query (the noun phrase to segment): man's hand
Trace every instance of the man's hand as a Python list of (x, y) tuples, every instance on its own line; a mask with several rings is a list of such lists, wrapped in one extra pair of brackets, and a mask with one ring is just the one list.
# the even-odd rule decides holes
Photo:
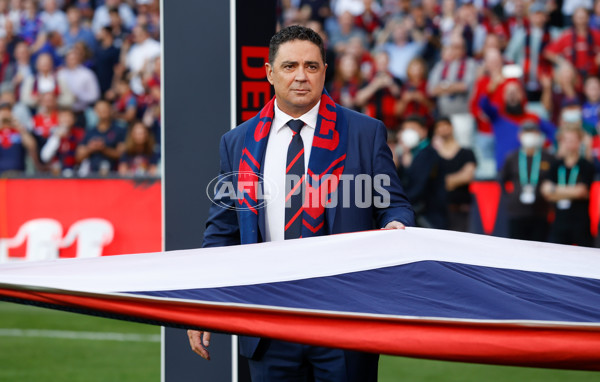
[(190, 344), (192, 350), (206, 360), (210, 360), (210, 355), (207, 349), (210, 343), (211, 332), (192, 330), (188, 330), (188, 336)]
[(383, 229), (405, 229), (405, 226), (401, 223), (397, 221), (392, 221), (388, 223)]

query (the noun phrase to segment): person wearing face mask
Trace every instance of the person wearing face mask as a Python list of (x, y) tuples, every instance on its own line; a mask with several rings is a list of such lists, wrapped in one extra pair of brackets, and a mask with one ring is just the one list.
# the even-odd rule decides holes
[(411, 115), (404, 120), (397, 135), (399, 156), (397, 171), (407, 196), (412, 205), (415, 212), (417, 226), (428, 228), (444, 229), (448, 228), (448, 222), (446, 201), (445, 174), (441, 157), (432, 146), (428, 134), (428, 130), (424, 119), (416, 115)]
[(560, 130), (558, 135), (559, 147), (557, 155), (560, 159), (551, 166), (548, 178), (543, 182), (541, 190), (544, 197), (555, 205), (555, 217), (550, 230), (549, 241), (554, 243), (587, 246), (593, 246), (593, 241), (590, 229), (589, 205), (590, 189), (594, 176), (594, 166), (580, 154), (584, 133), (580, 124), (565, 124)]
[(540, 130), (538, 123), (534, 121), (526, 121), (521, 125), (519, 133), (520, 148), (509, 154), (499, 175), (499, 179), (504, 191), (507, 204), (508, 226), (509, 238), (538, 241), (545, 241), (548, 234), (548, 221), (549, 205), (540, 192), (540, 186), (547, 175), (553, 161), (553, 156), (543, 149), (545, 138)]
[(525, 93), (521, 85), (518, 81), (512, 81), (504, 85), (503, 92), (503, 106), (494, 105), (490, 100), (491, 95), (496, 89), (493, 87), (488, 88), (488, 93), (481, 98), (480, 107), (490, 120), (495, 139), (495, 151), (496, 167), (498, 172), (503, 168), (507, 155), (521, 146), (519, 139), (519, 128), (522, 123), (526, 121), (534, 121), (539, 125), (540, 129), (550, 141), (554, 142), (555, 137), (556, 127), (548, 120), (539, 118), (537, 115), (526, 110), (526, 102)]

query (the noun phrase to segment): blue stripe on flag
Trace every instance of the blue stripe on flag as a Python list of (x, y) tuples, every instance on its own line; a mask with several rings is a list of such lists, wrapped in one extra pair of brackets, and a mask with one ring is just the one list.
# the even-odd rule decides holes
[(230, 287), (165, 291), (133, 292), (142, 295), (216, 302), (249, 304), (358, 313), (462, 319), (497, 320), (523, 320), (600, 322), (600, 280), (544, 273), (486, 267), (446, 262), (423, 261), (403, 265), (332, 276), (282, 282)]

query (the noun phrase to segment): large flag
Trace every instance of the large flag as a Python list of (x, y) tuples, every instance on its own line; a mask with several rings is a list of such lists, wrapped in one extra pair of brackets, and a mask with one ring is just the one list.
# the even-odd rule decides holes
[(427, 229), (409, 228), (405, 230), (382, 230), (249, 245), (82, 259), (63, 259), (33, 263), (16, 262), (0, 265), (0, 299), (110, 317), (177, 327), (199, 328), (236, 334), (268, 337), (303, 343), (403, 356), (482, 363), (560, 368), (600, 370), (600, 251), (595, 249), (521, 241), (479, 235)]

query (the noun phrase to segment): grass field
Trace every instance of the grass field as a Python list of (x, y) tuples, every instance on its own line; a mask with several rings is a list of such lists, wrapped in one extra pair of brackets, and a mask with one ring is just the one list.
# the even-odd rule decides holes
[[(160, 327), (75, 314), (0, 302), (0, 382), (31, 382), (35, 381), (72, 382), (160, 382)], [(513, 382), (600, 381), (600, 373), (493, 366), (419, 360), (384, 356), (380, 364), (380, 382), (408, 381), (415, 382), (460, 381)]]

